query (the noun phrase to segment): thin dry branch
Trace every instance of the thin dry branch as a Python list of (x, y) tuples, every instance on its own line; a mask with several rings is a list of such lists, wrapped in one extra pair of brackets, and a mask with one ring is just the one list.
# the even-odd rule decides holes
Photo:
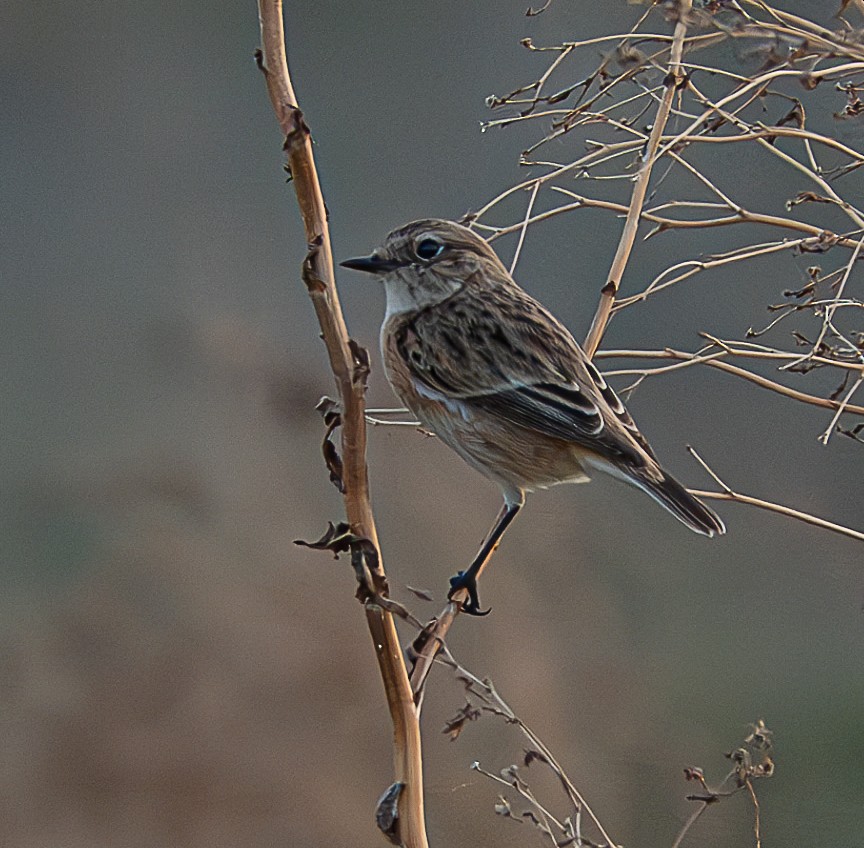
[(692, 5), (691, 0), (680, 0), (678, 7), (678, 20), (675, 27), (670, 54), (670, 59), (664, 94), (653, 123), (643, 162), (636, 176), (627, 215), (619, 244), (608, 275), (607, 281), (601, 291), (600, 301), (584, 344), (584, 348), (588, 356), (592, 357), (599, 346), (608, 323), (624, 271), (632, 251), (654, 164), (658, 157), (658, 149), (671, 110), (674, 97), (683, 77), (681, 65), (684, 41), (687, 30), (687, 17)]
[[(571, 821), (579, 822), (584, 811), (605, 841), (605, 848), (617, 848), (616, 844), (581, 792), (572, 781), (547, 745), (513, 710), (501, 696), (491, 681), (487, 679), (482, 680), (460, 664), (446, 646), (442, 646), (439, 661), (451, 668), (465, 687), (467, 693), (479, 701), (482, 711), (501, 717), (510, 725), (516, 726), (530, 744), (534, 755), (550, 769), (557, 779), (571, 806)], [(580, 840), (585, 839), (585, 844), (593, 844), (576, 831)]]
[[(853, 414), (864, 415), (864, 407), (816, 396), (801, 392), (744, 369), (721, 360), (720, 355), (726, 351), (708, 355), (696, 353), (690, 353), (669, 348), (662, 350), (620, 350), (598, 351), (596, 359), (617, 358), (672, 359), (697, 365), (704, 365), (718, 369), (795, 400), (836, 411), (845, 411)], [(618, 375), (649, 376), (653, 373), (661, 373), (667, 369), (622, 369), (610, 373)]]
[(790, 507), (740, 493), (736, 491), (723, 491), (719, 492), (707, 490), (689, 489), (691, 493), (701, 498), (728, 501), (749, 505), (785, 516), (859, 541), (864, 541), (864, 532), (855, 530)]
[(864, 541), (864, 533), (820, 518), (811, 514), (769, 501), (740, 493), (728, 486), (698, 453), (692, 446), (688, 446), (688, 451), (722, 489), (718, 492), (704, 490), (690, 489), (691, 493), (699, 497), (710, 499), (730, 501), (752, 506), (789, 517), (820, 528), (860, 541)]
[(284, 148), (304, 226), (308, 251), (302, 275), (316, 312), (341, 400), (342, 480), (346, 513), (353, 534), (369, 544), (374, 555), (365, 557), (364, 565), (372, 575), (371, 595), (364, 608), (387, 698), (394, 730), (394, 764), (398, 801), (398, 816), (389, 820), (389, 835), (409, 848), (427, 848), (424, 813), (421, 744), (419, 721), (392, 614), (374, 601), (375, 594), (386, 594), (386, 581), (370, 499), (366, 459), (365, 384), (368, 367), (364, 353), (350, 339), (342, 313), (336, 287), (326, 211), (313, 155), (311, 133), (298, 106), (287, 64), (281, 0), (258, 0), (262, 47), (257, 55), (274, 112), (285, 139)]

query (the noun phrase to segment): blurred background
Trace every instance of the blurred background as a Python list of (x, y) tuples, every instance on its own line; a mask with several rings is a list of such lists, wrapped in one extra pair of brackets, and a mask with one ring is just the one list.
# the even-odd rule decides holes
[[(173, 4), (155, 0), (34, 4), (13, 0), (0, 11), (2, 374), (4, 425), (0, 511), (0, 843), (12, 847), (384, 844), (372, 821), (375, 801), (391, 780), (391, 729), (350, 565), (291, 543), (317, 537), (343, 510), (321, 462), (318, 397), (335, 392), (299, 273), (305, 245), (291, 189), (285, 186), (279, 136), (252, 53), (259, 40), (255, 3)], [(858, 543), (747, 507), (720, 504), (730, 534), (714, 543), (689, 533), (639, 493), (600, 478), (590, 485), (537, 493), (509, 533), (481, 589), (491, 617), (457, 622), (450, 646), (475, 674), (491, 677), (505, 698), (551, 747), (618, 843), (667, 847), (690, 812), (682, 768), (701, 765), (711, 783), (726, 775), (728, 752), (760, 717), (776, 734), (777, 775), (758, 786), (766, 844), (863, 842), (864, 548)], [(286, 14), (290, 61), (302, 107), (313, 130), (337, 258), (366, 253), (392, 228), (416, 217), (462, 215), (526, 175), (515, 163), (537, 128), (479, 132), (487, 98), (537, 78), (548, 59), (518, 46), (527, 35), (540, 45), (628, 29), (644, 7), (570, 0), (528, 19), (525, 0), (388, 4), (296, 0)], [(628, 405), (665, 463), (691, 486), (711, 487), (684, 447), (692, 442), (733, 487), (862, 529), (862, 448), (837, 435), (826, 449), (815, 440), (831, 416), (710, 370), (687, 369), (643, 383)], [(377, 517), (393, 593), (423, 618), (437, 612), (450, 574), (468, 562), (499, 506), (497, 491), (441, 445), (407, 428), (372, 428), (369, 457)], [(455, 743), (438, 731), (463, 702), (461, 687), (440, 668), (434, 673), (425, 708), (429, 826), (432, 845), (528, 845), (540, 837), (492, 812), (499, 788), (468, 768), (473, 760), (494, 771), (521, 759), (522, 740), (492, 718), (470, 725)], [(739, 339), (785, 288), (801, 287), (812, 259), (786, 254), (739, 272), (707, 275), (625, 312), (611, 324), (605, 347), (698, 347), (700, 330)], [(616, 245), (620, 223), (606, 212), (586, 211), (530, 230), (516, 277), (583, 337)], [(376, 353), (384, 295), (368, 280), (347, 272), (339, 277), (351, 334), (372, 351), (371, 405), (393, 405)], [(752, 845), (752, 807), (741, 795), (708, 811), (688, 842), (705, 846)], [(712, 239), (671, 233), (638, 247), (623, 286), (637, 292), (678, 253), (712, 250)], [(728, 172), (742, 195), (775, 206), (801, 188), (778, 185), (764, 159), (748, 152)], [(547, 804), (563, 812), (556, 790), (535, 765), (527, 774)], [(600, 47), (573, 60), (574, 82), (597, 65)], [(432, 589), (437, 605), (415, 599), (405, 585)], [(862, 200), (859, 171), (844, 183), (851, 199)], [(860, 125), (848, 122), (849, 143), (860, 144)], [(508, 263), (515, 241), (496, 244)], [(800, 388), (825, 391), (818, 375)], [(554, 155), (573, 155), (565, 139)]]

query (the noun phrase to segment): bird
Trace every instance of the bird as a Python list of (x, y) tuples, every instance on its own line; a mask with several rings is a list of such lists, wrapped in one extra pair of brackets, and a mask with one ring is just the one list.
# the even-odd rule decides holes
[(344, 267), (373, 275), (384, 283), (387, 310), (381, 327), (380, 342), (386, 376), (394, 391), (419, 422), (501, 490), (504, 504), (471, 565), (451, 578), (449, 597), (464, 589), (461, 611), (478, 616), (490, 612), (481, 609), (476, 581), (506, 531), (525, 503), (526, 493), (559, 484), (585, 482), (593, 470), (605, 472), (644, 491), (690, 529), (709, 538), (726, 532), (721, 518), (665, 471), (624, 405), (566, 327), (517, 284), (488, 242), (468, 227), (445, 219), (420, 219), (393, 230), (372, 254), (342, 261)]

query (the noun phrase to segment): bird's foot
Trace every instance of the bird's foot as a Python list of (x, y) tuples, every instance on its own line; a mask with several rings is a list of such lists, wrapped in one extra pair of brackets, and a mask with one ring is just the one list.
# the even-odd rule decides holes
[(468, 571), (460, 571), (454, 576), (450, 578), (450, 590), (448, 594), (448, 599), (452, 600), (454, 595), (461, 590), (465, 590), (468, 594), (468, 600), (462, 602), (461, 609), (463, 613), (476, 616), (484, 616), (490, 613), (492, 609), (481, 610), (479, 600), (476, 577)]

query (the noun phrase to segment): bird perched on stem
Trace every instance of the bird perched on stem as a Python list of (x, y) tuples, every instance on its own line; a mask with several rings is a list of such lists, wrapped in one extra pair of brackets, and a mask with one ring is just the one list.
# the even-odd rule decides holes
[(656, 456), (619, 399), (567, 329), (537, 301), (518, 286), (488, 243), (468, 228), (446, 220), (416, 220), (390, 233), (381, 247), (368, 256), (349, 259), (342, 266), (376, 275), (384, 282), (387, 303), (380, 341), (387, 375), (396, 394), (424, 425), (472, 466), (500, 486), (505, 504), (471, 565), (451, 579), (450, 597), (463, 588), (468, 593), (462, 611), (482, 616), (476, 582), (505, 531), (525, 502), (525, 492), (558, 484), (588, 481), (590, 470), (599, 469), (643, 490), (693, 531), (711, 537), (726, 532), (722, 520), (659, 466)]

